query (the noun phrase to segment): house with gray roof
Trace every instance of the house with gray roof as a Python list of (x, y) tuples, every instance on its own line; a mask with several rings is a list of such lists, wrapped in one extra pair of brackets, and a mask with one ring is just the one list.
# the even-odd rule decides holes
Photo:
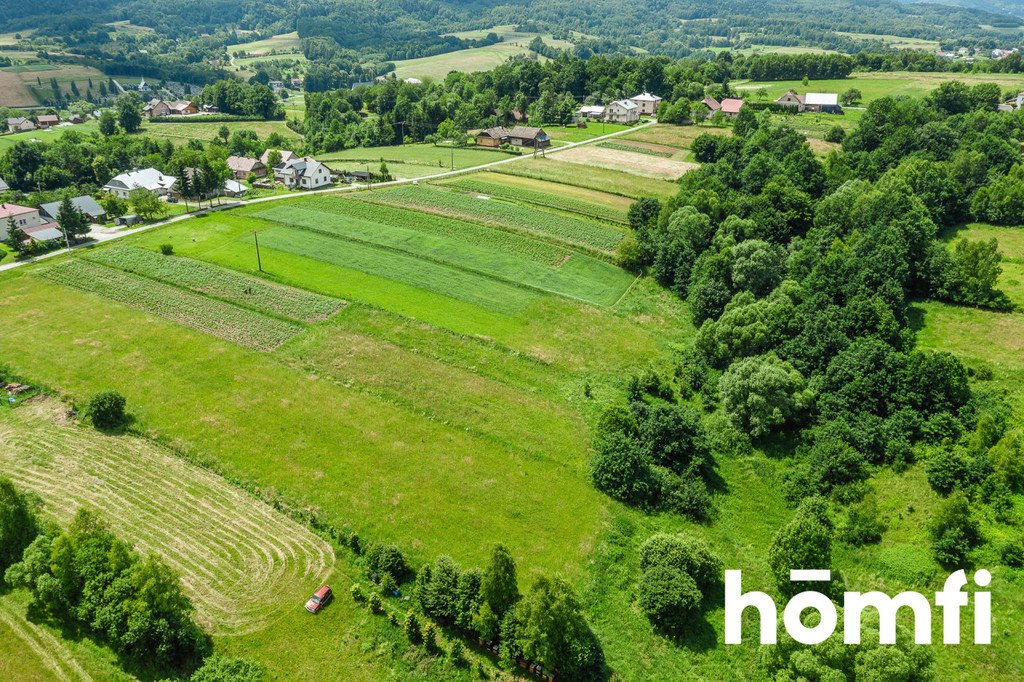
[[(105, 211), (92, 196), (85, 195), (77, 197), (71, 199), (71, 204), (81, 212), (87, 216), (94, 222), (103, 222), (106, 217)], [(60, 210), (61, 202), (52, 202), (41, 205), (40, 210), (42, 215), (51, 220), (56, 220)]]

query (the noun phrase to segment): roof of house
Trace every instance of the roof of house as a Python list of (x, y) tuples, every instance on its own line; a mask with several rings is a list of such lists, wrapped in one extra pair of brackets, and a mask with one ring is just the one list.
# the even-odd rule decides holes
[(631, 100), (616, 100), (611, 102), (609, 106), (618, 106), (627, 110), (632, 110), (638, 108), (637, 104)]
[(128, 172), (117, 175), (108, 182), (106, 186), (124, 189), (132, 189), (143, 188), (151, 190), (160, 189), (171, 189), (178, 178), (163, 175), (160, 171), (153, 168), (148, 168)]
[(261, 161), (249, 157), (237, 156), (229, 156), (226, 161), (227, 165), (232, 171), (248, 173), (253, 171), (260, 165), (264, 165)]
[(23, 117), (7, 117), (7, 123), (9, 127), (15, 127), (27, 120)]
[(0, 206), (0, 219), (6, 220), (8, 218), (20, 215), (37, 212), (37, 209), (9, 203), (2, 203)]
[(38, 118), (39, 123), (51, 124), (55, 124), (60, 122), (59, 116), (55, 115), (39, 115)]
[[(92, 196), (84, 195), (70, 199), (73, 206), (83, 213), (91, 217), (96, 218), (105, 215), (105, 211), (96, 201)], [(50, 218), (56, 219), (60, 209), (61, 202), (52, 202), (41, 205), (40, 210)]]
[(194, 106), (192, 102), (183, 100), (180, 100), (168, 103), (169, 108), (174, 111), (178, 111), (182, 110), (187, 109)]
[(635, 102), (637, 101), (656, 102), (663, 100), (661, 97), (654, 95), (648, 92), (629, 98)]
[(0, 180), (0, 192), (9, 190), (9, 187), (5, 181), (1, 177)]
[(808, 92), (805, 96), (805, 103), (808, 105), (828, 105), (833, 106), (838, 105), (838, 95), (835, 93), (814, 93)]
[(788, 92), (778, 98), (777, 98), (776, 102), (780, 102), (787, 99), (791, 97), (795, 99), (800, 103), (804, 103), (805, 99), (804, 96), (798, 94), (793, 90), (789, 90)]
[(705, 97), (702, 101), (703, 104), (713, 111), (717, 111), (721, 109), (721, 105), (715, 98), (711, 97)]
[(285, 162), (285, 170), (290, 171), (298, 177), (307, 176), (311, 176), (321, 168), (329, 172), (328, 168), (311, 157), (297, 157)]
[(525, 139), (536, 139), (546, 134), (541, 128), (525, 126), (515, 126), (510, 130), (508, 131), (509, 137)]
[(599, 114), (604, 113), (605, 107), (600, 105), (584, 105), (579, 108), (578, 112), (582, 114)]
[(37, 226), (23, 229), (23, 231), (28, 237), (37, 241), (48, 241), (61, 239), (65, 236), (56, 223), (52, 222)]
[(742, 99), (728, 98), (722, 101), (721, 106), (721, 110), (725, 113), (738, 113), (745, 103)]
[(225, 181), (223, 186), (225, 191), (232, 193), (240, 194), (245, 192), (250, 188), (247, 186), (234, 180), (229, 179)]
[(261, 155), (260, 160), (265, 166), (269, 164), (269, 156), (272, 151), (278, 151), (281, 156), (281, 162), (285, 163), (297, 157), (294, 152), (287, 150), (274, 150), (268, 149)]
[(496, 139), (506, 139), (509, 135), (509, 130), (501, 126), (487, 128), (480, 131), (477, 136), (484, 136)]

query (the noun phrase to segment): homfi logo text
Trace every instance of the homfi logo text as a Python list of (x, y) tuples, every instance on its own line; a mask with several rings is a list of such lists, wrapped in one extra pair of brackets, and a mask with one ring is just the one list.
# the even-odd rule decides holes
[[(844, 619), (843, 640), (845, 644), (859, 644), (861, 640), (861, 616), (866, 608), (876, 608), (879, 618), (880, 644), (895, 644), (897, 612), (904, 607), (913, 614), (915, 644), (932, 644), (932, 609), (930, 600), (922, 593), (906, 591), (893, 596), (875, 592), (843, 592)], [(777, 641), (778, 608), (772, 597), (761, 591), (742, 592), (742, 570), (726, 570), (725, 575), (725, 643), (730, 646), (742, 642), (742, 614), (749, 607), (757, 609), (760, 619), (760, 643), (774, 645)], [(805, 591), (795, 595), (784, 607), (783, 624), (787, 633), (798, 642), (811, 646), (825, 641), (835, 633), (838, 617), (835, 603), (824, 593), (813, 591)], [(961, 609), (968, 605), (969, 597), (963, 590), (968, 581), (964, 570), (958, 570), (946, 579), (943, 589), (934, 595), (934, 604), (942, 610), (942, 643), (960, 644)], [(990, 592), (974, 591), (974, 644), (989, 644), (991, 635), (991, 596)], [(790, 572), (790, 582), (831, 582), (830, 570), (794, 570)], [(983, 569), (974, 573), (973, 580), (978, 587), (987, 587), (991, 581), (991, 573)], [(805, 625), (801, 618), (802, 612), (815, 610), (821, 616), (814, 626)]]

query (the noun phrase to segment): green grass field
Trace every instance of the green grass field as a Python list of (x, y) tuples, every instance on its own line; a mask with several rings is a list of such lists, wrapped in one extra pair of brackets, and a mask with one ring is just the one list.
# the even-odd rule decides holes
[(146, 123), (140, 133), (156, 139), (169, 139), (176, 144), (185, 144), (191, 139), (209, 141), (218, 137), (221, 127), (226, 126), (232, 133), (236, 130), (250, 130), (256, 133), (260, 138), (264, 138), (275, 132), (283, 137), (296, 143), (301, 143), (301, 136), (288, 128), (285, 121), (249, 121), (203, 122), (201, 117), (170, 123)]
[(626, 174), (618, 171), (595, 167), (591, 167), (583, 171), (580, 165), (557, 160), (557, 154), (550, 158), (532, 159), (501, 166), (494, 169), (498, 173), (513, 175), (589, 189), (634, 198), (653, 196), (663, 199), (673, 196), (677, 191), (676, 184), (668, 181)]
[(455, 148), (424, 143), (353, 149), (317, 155), (317, 159), (326, 163), (333, 169), (355, 171), (368, 169), (376, 173), (383, 159), (387, 164), (389, 172), (395, 177), (401, 179), (417, 178), (445, 172), (453, 169), (460, 170), (508, 158), (512, 155), (498, 151), (472, 147)]
[(71, 126), (65, 126), (44, 130), (40, 130), (0, 135), (0, 153), (20, 142), (28, 142), (34, 140), (39, 140), (45, 142), (54, 142), (70, 131), (81, 133), (98, 132), (98, 121), (91, 120), (82, 124)]

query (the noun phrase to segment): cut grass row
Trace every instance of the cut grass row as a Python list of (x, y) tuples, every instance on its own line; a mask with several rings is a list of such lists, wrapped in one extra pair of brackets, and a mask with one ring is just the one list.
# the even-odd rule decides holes
[[(495, 250), (492, 245), (472, 240), (473, 224), (451, 221), (450, 229), (456, 233), (442, 234), (436, 230), (424, 231), (419, 227), (431, 217), (422, 213), (384, 205), (336, 200), (331, 209), (345, 213), (326, 214), (321, 210), (292, 205), (275, 207), (259, 213), (259, 217), (287, 225), (286, 232), (295, 235), (296, 227), (320, 238), (312, 243), (307, 239), (303, 247), (290, 243), (282, 230), (271, 230), (263, 242), (277, 249), (301, 253), (316, 258), (333, 257), (343, 264), (391, 277), (397, 275), (388, 263), (398, 257), (405, 275), (413, 277), (415, 285), (442, 292), (457, 298), (465, 295), (462, 280), (466, 274), (492, 278), (506, 285), (518, 286), (540, 293), (551, 293), (601, 305), (610, 305), (618, 299), (632, 281), (632, 276), (607, 262), (565, 250), (558, 264), (544, 263), (527, 255), (530, 250), (551, 245), (519, 236), (523, 250)], [(435, 281), (438, 267), (460, 274)], [(417, 263), (429, 272), (415, 273)], [(450, 220), (436, 216), (434, 223)], [(305, 249), (314, 244), (316, 250), (311, 253)], [(365, 248), (352, 249), (357, 244)]]
[(504, 175), (485, 171), (441, 181), (437, 184), (486, 195), (500, 197), (534, 205), (568, 212), (608, 222), (625, 224), (630, 201), (625, 197), (517, 176)]
[(154, 279), (264, 313), (297, 321), (311, 323), (321, 320), (335, 313), (342, 306), (342, 301), (303, 290), (271, 283), (265, 280), (193, 259), (160, 255), (148, 250), (135, 247), (120, 247), (99, 250), (87, 256), (92, 261)]
[(449, 191), (429, 186), (400, 186), (377, 192), (359, 193), (358, 199), (394, 206), (410, 208), (437, 215), (445, 215), (563, 243), (568, 245), (609, 252), (614, 249), (623, 237), (622, 232), (591, 220), (553, 212), (535, 207), (503, 201), (492, 201), (463, 193)]
[(156, 552), (182, 576), (184, 586), (195, 604), (199, 621), (214, 634), (241, 634), (261, 629), (280, 610), (291, 606), (328, 574), (335, 557), (330, 546), (311, 532), (209, 472), (164, 451), (152, 441), (134, 437), (110, 436), (62, 420), (66, 408), (56, 400), (45, 398), (9, 411), (0, 421), (0, 437), (6, 445), (0, 455), (0, 471), (18, 485), (41, 495), (46, 512), (65, 525), (81, 507), (97, 510), (117, 534), (142, 550)]
[(76, 258), (40, 271), (41, 276), (57, 283), (90, 292), (255, 350), (271, 351), (303, 330), (302, 326), (243, 308), (140, 276)]
[(653, 196), (662, 200), (672, 198), (678, 191), (678, 184), (669, 181), (627, 174), (620, 171), (591, 166), (584, 169), (578, 164), (556, 160), (558, 156), (554, 155), (550, 158), (525, 160), (496, 167), (498, 173), (525, 177), (595, 190), (637, 199), (647, 196)]

